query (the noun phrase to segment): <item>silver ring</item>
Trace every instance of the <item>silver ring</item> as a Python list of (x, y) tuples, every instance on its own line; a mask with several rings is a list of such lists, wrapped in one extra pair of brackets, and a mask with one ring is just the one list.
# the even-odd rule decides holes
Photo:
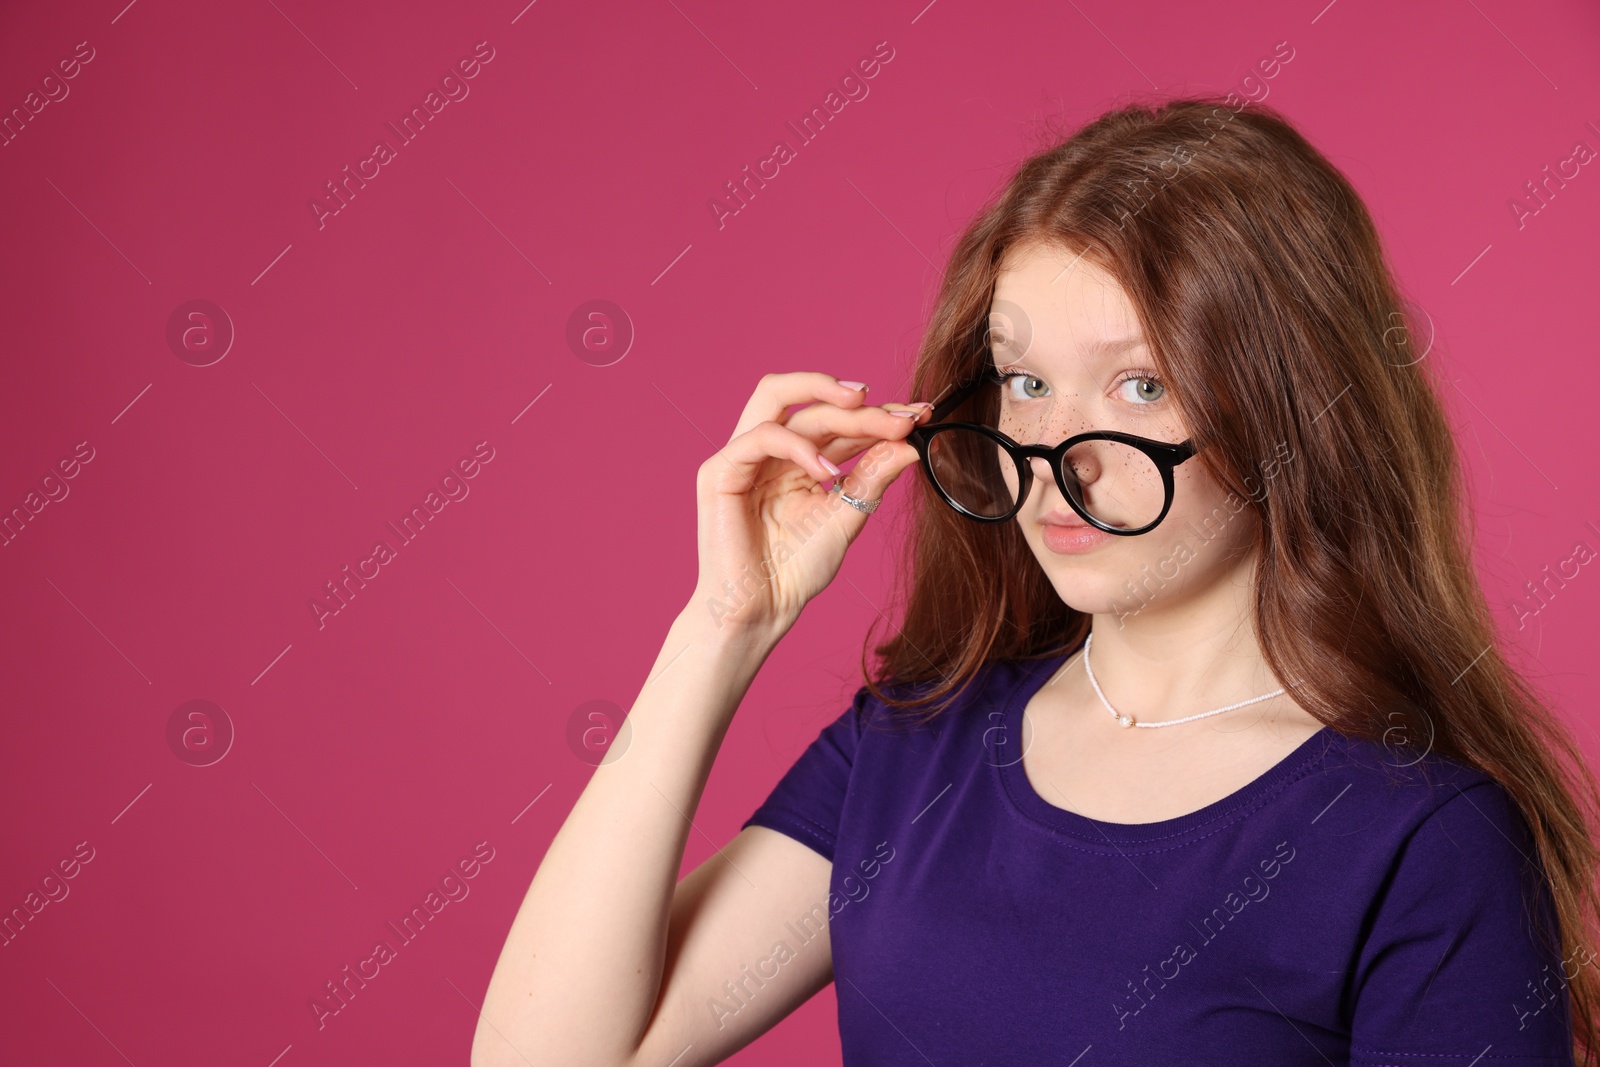
[(866, 514), (870, 514), (876, 510), (882, 500), (867, 501), (861, 500), (851, 496), (843, 491), (842, 482), (835, 481), (830, 491), (838, 493), (847, 504)]

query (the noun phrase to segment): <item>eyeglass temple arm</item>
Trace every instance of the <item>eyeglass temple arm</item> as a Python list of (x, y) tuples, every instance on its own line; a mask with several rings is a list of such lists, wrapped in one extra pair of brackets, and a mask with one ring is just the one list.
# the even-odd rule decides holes
[(992, 373), (982, 375), (963, 384), (956, 385), (954, 392), (941, 401), (937, 402), (930, 415), (929, 423), (937, 422), (967, 399), (983, 385), (993, 380), (994, 376)]

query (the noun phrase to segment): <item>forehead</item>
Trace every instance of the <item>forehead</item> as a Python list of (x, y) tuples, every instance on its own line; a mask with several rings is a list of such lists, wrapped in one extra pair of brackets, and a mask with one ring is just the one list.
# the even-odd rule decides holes
[(1077, 354), (1086, 358), (1109, 353), (1106, 343), (1142, 335), (1136, 311), (1117, 280), (1087, 256), (1058, 246), (1033, 243), (1008, 250), (1000, 265), (990, 312), (991, 343), (1015, 357), (1022, 349), (1047, 356)]

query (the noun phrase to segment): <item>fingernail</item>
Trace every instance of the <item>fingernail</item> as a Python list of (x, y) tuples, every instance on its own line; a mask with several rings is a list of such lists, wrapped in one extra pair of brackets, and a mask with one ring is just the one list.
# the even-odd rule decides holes
[(839, 384), (847, 388), (865, 391), (867, 387), (865, 383), (854, 381), (840, 381)]
[(933, 406), (931, 402), (912, 402), (908, 406), (924, 410), (928, 410)]
[(840, 469), (824, 457), (819, 456), (819, 462), (836, 477), (841, 473)]
[(919, 413), (915, 411), (892, 411), (892, 415), (910, 418), (916, 418)]

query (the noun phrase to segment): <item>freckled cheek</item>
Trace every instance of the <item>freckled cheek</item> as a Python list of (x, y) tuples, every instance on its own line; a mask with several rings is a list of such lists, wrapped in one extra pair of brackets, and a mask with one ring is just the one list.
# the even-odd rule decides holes
[(1039, 443), (1054, 444), (1066, 436), (1065, 428), (1055, 424), (1049, 413), (1022, 415), (1016, 412), (1001, 409), (995, 422), (996, 428), (1018, 442), (1035, 444)]
[(1201, 510), (1207, 510), (1216, 494), (1215, 489), (1209, 478), (1196, 476), (1182, 467), (1178, 467), (1174, 472), (1174, 489), (1172, 513), (1190, 513)]

